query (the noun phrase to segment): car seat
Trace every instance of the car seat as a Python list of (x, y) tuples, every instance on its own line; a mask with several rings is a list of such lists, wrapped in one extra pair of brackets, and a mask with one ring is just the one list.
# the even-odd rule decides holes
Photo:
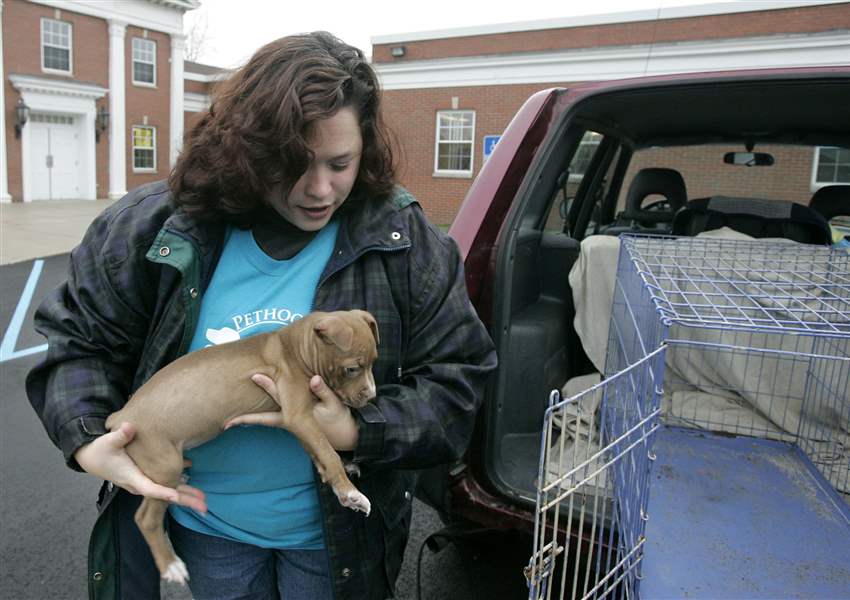
[(828, 223), (820, 213), (807, 206), (787, 201), (719, 196), (692, 200), (674, 216), (672, 234), (683, 236), (694, 236), (702, 232), (726, 227), (756, 238), (785, 238), (802, 243), (827, 245), (831, 243), (831, 233)]
[(850, 185), (831, 185), (820, 188), (816, 191), (810, 200), (809, 207), (819, 213), (828, 221), (836, 216), (850, 216)]
[[(615, 236), (625, 232), (634, 233), (669, 233), (669, 228), (662, 225), (672, 223), (675, 213), (686, 204), (687, 196), (685, 183), (680, 173), (674, 169), (664, 168), (646, 168), (639, 171), (631, 182), (626, 199), (625, 210), (618, 217), (616, 222), (604, 230), (603, 233)], [(653, 210), (642, 206), (645, 199), (652, 195), (662, 195), (667, 206), (663, 209)]]

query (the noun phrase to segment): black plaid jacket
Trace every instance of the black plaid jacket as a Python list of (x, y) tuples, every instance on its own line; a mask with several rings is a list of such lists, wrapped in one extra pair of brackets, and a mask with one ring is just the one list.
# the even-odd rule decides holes
[[(408, 534), (415, 470), (457, 460), (467, 447), (488, 374), (497, 366), (493, 344), (468, 299), (460, 257), (454, 242), (428, 223), (412, 196), (400, 187), (391, 200), (358, 203), (356, 210), (345, 210), (333, 256), (321, 277), (314, 304), (314, 310), (365, 309), (378, 321), (381, 344), (374, 372), (378, 389), (377, 400), (356, 412), (360, 441), (352, 457), (363, 473), (356, 484), (373, 502), (371, 517), (342, 508), (328, 486), (318, 485), (336, 599), (381, 599), (392, 596)], [(78, 469), (72, 453), (103, 432), (105, 419), (160, 368), (185, 353), (197, 322), (201, 299), (220, 255), (224, 225), (195, 222), (173, 207), (167, 185), (156, 182), (133, 191), (97, 218), (71, 256), (68, 281), (49, 295), (36, 311), (35, 326), (50, 342), (46, 357), (27, 377), (27, 394), (53, 442), (61, 449), (70, 467)], [(103, 489), (100, 514), (90, 545), (90, 590), (93, 598), (119, 598), (137, 594), (125, 593), (139, 557), (128, 567), (117, 546), (119, 535), (136, 535), (135, 528), (119, 526), (128, 516), (116, 514), (115, 489)], [(153, 574), (150, 565), (137, 571)], [(143, 585), (137, 577), (132, 589)]]

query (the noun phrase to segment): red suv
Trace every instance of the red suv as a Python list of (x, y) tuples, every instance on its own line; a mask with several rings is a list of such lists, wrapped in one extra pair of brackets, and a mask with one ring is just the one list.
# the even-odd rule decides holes
[(488, 387), (473, 443), (464, 462), (444, 471), (422, 475), (421, 495), (448, 520), (508, 529), (532, 530), (543, 419), (551, 389), (561, 389), (570, 378), (598, 370), (573, 326), (576, 315), (569, 273), (579, 256), (582, 239), (592, 235), (613, 236), (626, 233), (694, 235), (704, 229), (726, 225), (755, 237), (786, 237), (814, 244), (841, 243), (850, 210), (850, 93), (850, 66), (675, 75), (595, 83), (542, 91), (530, 97), (514, 117), (468, 192), (450, 231), (464, 255), (469, 295), (496, 342), (501, 366)]

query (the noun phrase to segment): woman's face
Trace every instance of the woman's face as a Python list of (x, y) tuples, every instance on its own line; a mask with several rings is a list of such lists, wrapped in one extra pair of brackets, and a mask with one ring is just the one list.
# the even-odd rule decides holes
[(280, 185), (271, 190), (267, 200), (274, 209), (291, 223), (303, 231), (316, 231), (324, 227), (349, 195), (357, 177), (362, 149), (362, 139), (357, 113), (352, 107), (341, 108), (334, 116), (316, 122), (309, 146), (315, 156), (303, 175), (298, 179), (288, 195), (284, 198)]

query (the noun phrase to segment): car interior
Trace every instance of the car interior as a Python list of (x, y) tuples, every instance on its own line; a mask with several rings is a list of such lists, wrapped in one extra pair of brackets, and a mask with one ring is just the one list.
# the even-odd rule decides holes
[[(777, 76), (758, 80), (706, 79), (697, 83), (664, 82), (642, 88), (624, 87), (590, 95), (570, 105), (549, 132), (524, 180), (498, 241), (492, 327), (501, 363), (485, 410), (486, 473), (491, 485), (504, 495), (533, 506), (539, 469), (542, 419), (552, 390), (562, 390), (569, 381), (601, 371), (599, 349), (607, 342), (577, 331), (576, 299), (583, 291), (578, 286), (605, 286), (605, 277), (590, 269), (577, 276), (574, 268), (586, 252), (604, 251), (609, 269), (616, 270), (616, 237), (623, 234), (692, 236), (726, 227), (752, 237), (783, 237), (802, 243), (827, 245), (839, 240), (850, 211), (850, 185), (827, 185), (789, 198), (793, 186), (783, 181), (811, 167), (811, 156), (821, 147), (850, 151), (850, 123), (846, 110), (850, 82), (840, 78), (785, 79)], [(784, 195), (766, 198), (762, 189), (782, 190)], [(801, 167), (799, 156), (809, 157)]]

